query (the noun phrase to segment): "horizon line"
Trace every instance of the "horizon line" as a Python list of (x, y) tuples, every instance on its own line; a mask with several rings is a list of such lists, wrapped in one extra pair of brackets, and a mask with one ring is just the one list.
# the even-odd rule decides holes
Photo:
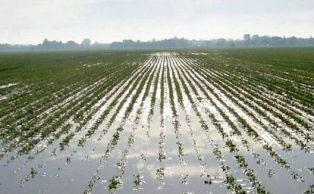
[[(55, 41), (59, 42), (66, 43), (70, 41), (74, 41), (76, 43), (81, 44), (81, 43), (84, 39), (88, 39), (91, 40), (91, 44), (96, 44), (94, 43), (103, 44), (111, 44), (115, 42), (122, 42), (125, 40), (131, 40), (135, 42), (139, 41), (142, 42), (150, 42), (168, 40), (175, 39), (175, 38), (179, 39), (183, 39), (193, 41), (193, 40), (198, 41), (212, 41), (221, 39), (238, 41), (243, 40), (244, 40), (244, 37), (242, 37), (246, 34), (243, 34), (241, 38), (223, 38), (225, 37), (216, 38), (200, 39), (192, 38), (180, 37), (176, 36), (165, 38), (160, 39), (158, 38), (152, 38), (148, 40), (143, 40), (138, 39), (126, 38), (109, 42), (102, 42), (98, 40), (93, 40), (89, 38), (83, 38), (79, 41), (69, 40), (61, 40), (44, 38), (41, 42), (37, 43), (20, 43), (0, 42), (0, 45), (9, 44), (7, 45), (20, 46), (36, 46), (42, 44), (44, 40)], [(252, 34), (246, 33), (249, 34), (252, 38), (254, 35), (258, 35), (260, 37), (265, 37), (263, 36), (271, 37), (290, 38), (294, 37), (300, 39), (308, 39), (313, 38), (313, 35), (307, 36), (309, 37), (301, 36), (297, 36), (293, 35), (291, 36), (281, 35), (283, 36), (277, 35), (266, 35)]]

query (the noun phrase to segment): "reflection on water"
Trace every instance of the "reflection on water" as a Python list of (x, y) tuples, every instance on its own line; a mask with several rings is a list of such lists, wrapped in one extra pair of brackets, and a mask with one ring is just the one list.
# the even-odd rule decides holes
[[(27, 160), (17, 159), (8, 163), (1, 159), (1, 166), (0, 187), (1, 193), (54, 193), (58, 192), (63, 193), (82, 193), (86, 187), (88, 182), (95, 172), (100, 168), (103, 174), (99, 174), (99, 178), (93, 191), (96, 193), (100, 193), (106, 189), (114, 190), (117, 186), (117, 193), (127, 193), (131, 190), (137, 193), (147, 193), (148, 189), (152, 193), (164, 193), (176, 191), (180, 192), (203, 193), (210, 192), (217, 193), (227, 192), (224, 182), (224, 175), (214, 161), (211, 168), (210, 159), (206, 169), (198, 163), (179, 163), (174, 148), (172, 154), (167, 152), (167, 158), (161, 169), (156, 149), (148, 150), (146, 155), (139, 158), (134, 154), (129, 155), (126, 171), (127, 175), (122, 177), (115, 178), (104, 174), (114, 175), (118, 168), (116, 164), (120, 157), (119, 150), (113, 152), (110, 159), (103, 165), (99, 166), (99, 161), (104, 153), (96, 148), (95, 151), (77, 152), (71, 155), (65, 153), (55, 156), (44, 158), (40, 160)], [(279, 193), (284, 190), (286, 193), (300, 193), (304, 188), (303, 184), (309, 184), (313, 180), (313, 176), (305, 176), (306, 183), (298, 184), (294, 184), (286, 173), (284, 169), (274, 167), (277, 165), (267, 162), (274, 171), (271, 181), (263, 177), (263, 184), (268, 188), (272, 188)], [(252, 163), (251, 166), (255, 169), (255, 173), (260, 177), (264, 176), (263, 171)], [(193, 161), (194, 156), (190, 152), (186, 156), (186, 161)], [(314, 186), (312, 184), (305, 193), (313, 193)], [(294, 189), (288, 185), (283, 189), (281, 185), (286, 183), (293, 185)], [(206, 154), (204, 159), (212, 157), (211, 154)], [(242, 170), (233, 169), (236, 175)], [(239, 183), (243, 182), (243, 179), (237, 179)]]
[[(35, 144), (32, 150), (27, 154), (18, 153), (15, 149), (10, 150), (4, 149), (4, 142), (0, 143), (0, 194), (18, 193), (150, 193), (230, 193), (236, 191), (256, 192), (261, 184), (268, 191), (272, 193), (314, 193), (314, 154), (301, 149), (297, 146), (293, 146), (290, 150), (284, 150), (270, 133), (264, 131), (260, 134), (260, 138), (254, 138), (246, 133), (244, 128), (245, 120), (250, 120), (249, 114), (238, 107), (236, 102), (228, 100), (224, 94), (216, 88), (208, 95), (200, 88), (212, 83), (201, 74), (196, 74), (183, 63), (180, 55), (171, 53), (155, 53), (151, 57), (144, 67), (158, 67), (156, 71), (161, 73), (152, 73), (152, 69), (141, 72), (140, 76), (134, 73), (112, 97), (109, 102), (116, 102), (112, 107), (107, 104), (98, 110), (87, 125), (80, 131), (76, 129), (80, 124), (76, 123), (70, 118), (67, 122), (72, 124), (68, 131), (73, 136), (59, 135), (50, 143), (48, 139), (38, 142), (30, 142), (30, 145)], [(192, 78), (197, 79), (198, 75), (202, 75), (202, 84), (195, 84)], [(102, 122), (96, 120), (108, 109), (107, 115)], [(86, 132), (99, 122), (93, 134)], [(232, 134), (236, 128), (243, 133), (239, 135)], [(237, 112), (241, 113), (243, 120), (234, 116)], [(255, 127), (262, 128), (256, 123), (245, 124)], [(140, 78), (134, 87), (127, 83), (135, 83), (136, 78)], [(148, 72), (146, 81), (139, 83)], [(114, 98), (121, 92), (119, 99)], [(170, 97), (170, 87), (173, 90)], [(103, 97), (100, 102), (106, 102)], [(137, 98), (133, 97), (137, 93)]]

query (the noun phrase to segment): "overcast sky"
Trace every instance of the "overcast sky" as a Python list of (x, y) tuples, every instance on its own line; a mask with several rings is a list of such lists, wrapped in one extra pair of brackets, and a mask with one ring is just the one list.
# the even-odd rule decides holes
[(64, 41), (73, 40), (79, 42), (84, 38), (89, 38), (93, 41), (110, 42), (124, 39), (145, 40), (170, 38), (174, 36), (192, 39), (233, 38), (241, 38), (244, 33), (265, 35), (296, 36), (308, 37), (314, 34), (314, 0), (0, 0), (0, 43), (9, 43), (36, 44), (42, 42), (45, 37), (51, 40), (60, 40)]

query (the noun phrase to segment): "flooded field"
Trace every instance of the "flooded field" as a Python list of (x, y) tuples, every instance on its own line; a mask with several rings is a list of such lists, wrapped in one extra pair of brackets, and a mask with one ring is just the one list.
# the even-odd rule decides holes
[(314, 183), (314, 76), (313, 66), (305, 66), (309, 61), (299, 62), (293, 66), (286, 64), (285, 57), (271, 58), (269, 53), (264, 55), (265, 63), (259, 57), (249, 53), (247, 58), (236, 52), (208, 51), (194, 51), (86, 53), (57, 53), (35, 54), (17, 58), (13, 55), (2, 56), (0, 74), (0, 193), (5, 194), (20, 193), (189, 193), (310, 193)]

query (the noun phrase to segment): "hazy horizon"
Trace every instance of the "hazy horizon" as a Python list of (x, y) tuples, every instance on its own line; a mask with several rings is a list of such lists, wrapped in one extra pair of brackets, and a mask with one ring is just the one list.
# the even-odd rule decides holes
[(2, 0), (0, 4), (0, 30), (1, 36), (0, 43), (21, 44), (40, 44), (44, 39), (65, 41), (72, 40), (78, 42), (85, 38), (89, 38), (93, 41), (107, 43), (129, 39), (145, 41), (155, 38), (159, 40), (176, 36), (190, 39), (241, 38), (246, 33), (264, 35), (311, 37), (314, 33), (313, 25), (314, 21), (314, 2), (310, 0), (267, 0), (263, 1), (253, 0), (231, 0), (227, 1), (211, 0), (200, 0), (196, 1), (188, 0), (107, 0), (69, 0), (65, 1), (57, 0)]

